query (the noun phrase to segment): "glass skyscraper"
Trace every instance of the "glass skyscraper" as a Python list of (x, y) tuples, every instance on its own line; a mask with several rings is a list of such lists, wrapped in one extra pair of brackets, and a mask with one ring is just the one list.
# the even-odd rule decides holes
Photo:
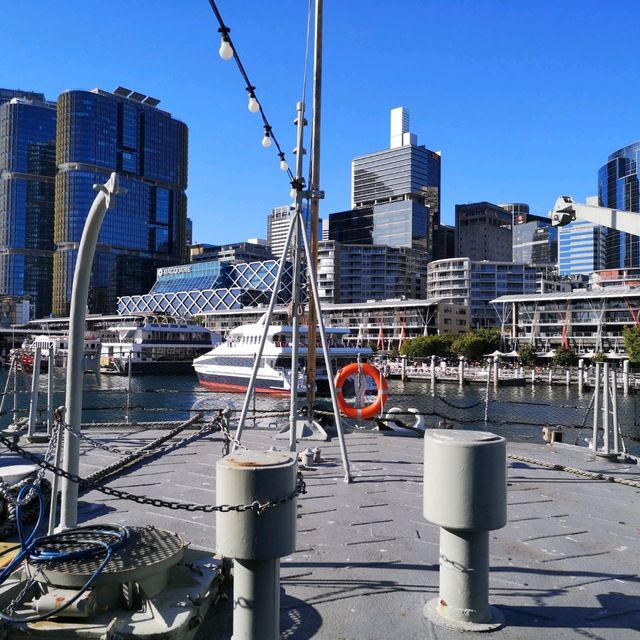
[(0, 293), (29, 298), (35, 316), (43, 316), (51, 312), (52, 290), (53, 228), (54, 215), (56, 114), (55, 104), (46, 102), (42, 94), (4, 89), (0, 89)]
[(114, 207), (107, 212), (99, 235), (90, 284), (89, 307), (93, 313), (108, 313), (116, 310), (118, 297), (148, 291), (155, 281), (157, 269), (186, 262), (187, 127), (168, 113), (157, 108), (158, 100), (120, 87), (113, 93), (100, 90), (64, 92), (58, 99), (57, 164), (55, 211), (53, 299), (53, 310), (56, 315), (68, 315), (78, 245), (86, 218), (95, 195), (91, 185), (106, 182), (111, 172), (117, 171), (126, 194), (115, 197)]
[(606, 237), (609, 230), (599, 225), (586, 221), (575, 220), (569, 224), (559, 228), (558, 243), (558, 271), (560, 275), (590, 274), (594, 271), (605, 269), (605, 257)]
[[(638, 161), (640, 153), (640, 141), (619, 149), (610, 155), (606, 164), (599, 169), (598, 176), (598, 204), (605, 207), (635, 212), (640, 212), (638, 165)], [(618, 269), (623, 268), (640, 267), (640, 237), (611, 229), (607, 234), (606, 268)]]
[(409, 132), (409, 113), (403, 107), (391, 110), (390, 149), (355, 158), (352, 163), (352, 213), (344, 212), (330, 215), (329, 233), (331, 238), (341, 242), (363, 242), (362, 238), (348, 237), (360, 222), (362, 226), (361, 232), (370, 237), (372, 243), (430, 251), (433, 245), (433, 229), (440, 221), (440, 175), (441, 155), (417, 144), (417, 137)]

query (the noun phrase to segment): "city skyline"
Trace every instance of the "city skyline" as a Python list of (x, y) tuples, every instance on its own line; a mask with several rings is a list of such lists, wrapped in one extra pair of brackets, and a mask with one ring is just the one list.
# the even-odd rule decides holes
[[(631, 144), (639, 138), (633, 126), (639, 88), (624, 79), (634, 77), (633, 56), (620, 56), (606, 38), (621, 24), (638, 24), (640, 8), (631, 2), (606, 8), (597, 2), (537, 3), (533, 7), (514, 3), (430, 2), (400, 1), (389, 12), (387, 3), (372, 2), (364, 15), (356, 2), (325, 6), (325, 41), (321, 186), (327, 195), (320, 209), (321, 218), (349, 207), (352, 159), (388, 148), (389, 109), (404, 105), (411, 113), (411, 129), (428, 148), (442, 151), (442, 222), (452, 225), (454, 205), (480, 201), (528, 203), (533, 214), (546, 214), (559, 194), (570, 193), (578, 202), (597, 192), (597, 173), (613, 150)], [(65, 90), (101, 88), (110, 91), (121, 85), (160, 99), (160, 107), (188, 125), (190, 132), (188, 214), (194, 223), (194, 242), (225, 243), (266, 236), (266, 218), (271, 209), (287, 202), (289, 186), (274, 150), (261, 148), (262, 127), (258, 117), (248, 112), (245, 87), (234, 63), (220, 60), (218, 26), (207, 2), (188, 2), (177, 11), (171, 2), (116, 3), (97, 19), (86, 11), (86, 3), (70, 0), (61, 6), (36, 0), (3, 8), (4, 43), (12, 62), (4, 70), (2, 86), (42, 92), (51, 101)], [(301, 97), (307, 4), (284, 0), (275, 7), (266, 2), (217, 3), (289, 163), (293, 166), (295, 104)], [(624, 86), (626, 91), (613, 100), (605, 87)]]

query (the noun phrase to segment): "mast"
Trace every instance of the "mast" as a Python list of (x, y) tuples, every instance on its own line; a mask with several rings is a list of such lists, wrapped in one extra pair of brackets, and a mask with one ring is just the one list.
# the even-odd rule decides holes
[[(317, 270), (318, 246), (319, 202), (323, 195), (319, 190), (320, 180), (320, 140), (321, 118), (322, 64), (323, 0), (316, 0), (315, 12), (314, 47), (314, 68), (312, 110), (312, 152), (310, 162), (310, 191), (311, 195), (310, 210), (310, 251), (313, 268), (308, 268), (308, 277), (312, 277)], [(308, 290), (309, 301), (308, 308), (308, 349), (307, 372), (307, 392), (308, 414), (311, 417), (315, 399), (316, 363), (316, 322), (322, 322), (322, 318), (316, 318), (313, 296), (313, 288), (309, 285)], [(331, 369), (327, 366), (327, 376), (333, 375)]]

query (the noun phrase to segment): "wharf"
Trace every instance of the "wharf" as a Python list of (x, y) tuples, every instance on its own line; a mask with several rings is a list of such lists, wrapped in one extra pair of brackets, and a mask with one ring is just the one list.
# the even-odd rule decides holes
[[(281, 561), (281, 631), (286, 640), (315, 638), (331, 640), (450, 639), (470, 636), (434, 625), (422, 613), (425, 603), (438, 595), (439, 531), (422, 516), (423, 442), (414, 438), (386, 436), (373, 432), (356, 431), (345, 435), (354, 482), (346, 485), (337, 440), (312, 444), (321, 447), (324, 462), (304, 473), (308, 493), (298, 499), (297, 552)], [(490, 602), (504, 612), (507, 626), (491, 635), (499, 639), (582, 638), (625, 639), (640, 638), (640, 579), (638, 575), (640, 544), (640, 467), (634, 464), (610, 463), (590, 455), (588, 449), (559, 444), (508, 443), (508, 525), (490, 534)], [(215, 465), (221, 454), (222, 437), (217, 432), (132, 469), (108, 483), (113, 487), (163, 500), (215, 504)], [(104, 522), (143, 526), (149, 524), (179, 532), (195, 548), (215, 550), (215, 514), (162, 509), (117, 499), (92, 491), (80, 497), (79, 524)], [(214, 640), (231, 638), (232, 598), (211, 608), (196, 638)], [(91, 435), (115, 446), (141, 446), (157, 437), (160, 432), (131, 430)], [(274, 445), (285, 449), (286, 442), (274, 439), (274, 431), (246, 429), (243, 441), (250, 449), (264, 450)], [(81, 475), (86, 476), (114, 458), (111, 453), (82, 446)], [(629, 485), (594, 478), (597, 472), (628, 481)], [(583, 469), (588, 475), (567, 472), (561, 468)]]

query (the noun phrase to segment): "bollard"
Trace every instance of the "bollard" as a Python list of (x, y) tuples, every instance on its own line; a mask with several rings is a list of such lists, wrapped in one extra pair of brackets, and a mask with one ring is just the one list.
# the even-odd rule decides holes
[(623, 362), (623, 371), (622, 375), (623, 385), (623, 392), (625, 396), (629, 394), (629, 360), (625, 359)]
[(321, 453), (321, 449), (317, 447), (312, 449), (313, 455), (313, 462), (316, 463), (321, 463), (322, 461)]
[[(234, 595), (233, 640), (280, 640), (280, 592), (279, 559), (295, 551), (297, 498), (293, 497), (260, 513), (253, 510), (216, 512), (216, 551), (220, 554), (234, 559)], [(296, 461), (285, 451), (236, 451), (216, 463), (216, 488), (218, 505), (250, 505), (256, 501), (263, 504), (269, 501), (278, 501), (294, 494), (296, 487)]]
[(314, 459), (314, 455), (312, 449), (306, 447), (300, 454), (300, 462), (303, 466), (308, 467), (312, 467)]
[(436, 380), (435, 357), (434, 355), (431, 356), (430, 365), (430, 374), (431, 384), (433, 388), (435, 385)]
[(447, 431), (434, 430), (425, 432), (423, 513), (425, 518), (440, 526), (440, 581), (438, 598), (428, 601), (423, 613), (434, 623), (461, 631), (490, 631), (503, 627), (504, 617), (498, 609), (489, 605), (488, 598), (489, 566), (489, 531), (503, 527), (506, 523), (507, 483), (505, 438), (488, 432), (455, 430)]
[(493, 363), (494, 368), (493, 373), (493, 381), (494, 387), (497, 387), (499, 382), (499, 368), (500, 364), (498, 356), (494, 356)]
[(571, 371), (568, 367), (565, 371), (565, 378), (566, 386), (569, 387), (571, 382)]

